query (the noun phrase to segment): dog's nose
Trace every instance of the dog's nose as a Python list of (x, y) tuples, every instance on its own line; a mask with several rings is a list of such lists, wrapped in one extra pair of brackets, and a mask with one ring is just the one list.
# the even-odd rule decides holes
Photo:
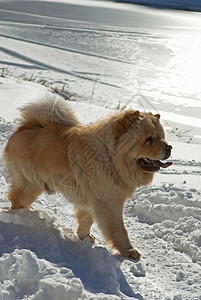
[(165, 143), (164, 148), (165, 155), (164, 159), (165, 159), (169, 158), (171, 154), (172, 146)]
[(166, 143), (165, 149), (166, 147), (166, 151), (171, 151), (172, 150), (172, 146), (167, 144)]

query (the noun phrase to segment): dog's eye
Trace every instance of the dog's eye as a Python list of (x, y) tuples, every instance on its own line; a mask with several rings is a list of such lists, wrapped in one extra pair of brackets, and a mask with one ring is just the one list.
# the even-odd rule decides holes
[(145, 142), (148, 143), (150, 143), (151, 145), (152, 141), (152, 137), (148, 137)]

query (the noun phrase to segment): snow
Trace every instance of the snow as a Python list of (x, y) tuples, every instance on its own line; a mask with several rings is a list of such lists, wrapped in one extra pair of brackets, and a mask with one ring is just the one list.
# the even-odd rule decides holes
[[(99, 13), (109, 5), (110, 18), (112, 23), (116, 5), (119, 14), (127, 12), (148, 16), (157, 23), (152, 27), (140, 25), (134, 35), (129, 24), (102, 24), (82, 20), (62, 20), (49, 8), (48, 14), (55, 17), (54, 22), (52, 17), (42, 18), (45, 14), (44, 7), (40, 6), (41, 11), (20, 11), (20, 1), (0, 1), (4, 13), (0, 22), (1, 32), (1, 67), (9, 65), (9, 75), (0, 78), (0, 155), (13, 129), (18, 113), (17, 108), (26, 102), (48, 94), (50, 90), (43, 85), (23, 80), (23, 77), (36, 77), (40, 81), (51, 82), (54, 86), (67, 84), (77, 100), (68, 102), (84, 124), (88, 124), (110, 113), (119, 106), (137, 107), (142, 110), (153, 110), (159, 112), (167, 132), (167, 138), (173, 147), (171, 160), (174, 165), (156, 174), (153, 183), (149, 186), (140, 188), (126, 203), (124, 211), (125, 224), (132, 242), (142, 254), (141, 261), (134, 261), (121, 257), (106, 245), (96, 223), (92, 228), (92, 232), (96, 237), (95, 245), (91, 245), (90, 240), (80, 241), (76, 235), (76, 222), (72, 205), (61, 195), (41, 195), (29, 210), (10, 211), (6, 194), (9, 186), (2, 157), (0, 159), (0, 300), (38, 300), (113, 299), (200, 300), (201, 272), (201, 136), (200, 122), (201, 92), (199, 80), (199, 61), (194, 49), (200, 54), (198, 23), (198, 18), (192, 19), (192, 13), (178, 14), (179, 24), (174, 23), (174, 30), (170, 31), (166, 22), (162, 25), (158, 10), (143, 8), (130, 9), (131, 5), (103, 2), (85, 2), (87, 9), (93, 9)], [(139, 50), (137, 60), (126, 53), (126, 47)], [(68, 52), (64, 33), (70, 26), (74, 34), (68, 37)], [(161, 12), (163, 18), (174, 20), (174, 14)], [(85, 1), (76, 1), (76, 6), (81, 12)], [(28, 1), (33, 10), (37, 9), (33, 1)], [(197, 58), (197, 70), (193, 71)], [(41, 26), (44, 20), (49, 23)], [(189, 30), (180, 29), (187, 26)], [(61, 3), (72, 3), (70, 0)], [(23, 2), (24, 10), (27, 4)], [(28, 36), (32, 42), (27, 42)], [(120, 44), (115, 44), (117, 38)], [(48, 6), (52, 1), (47, 1)]]
[[(139, 189), (132, 199), (128, 200), (125, 209), (125, 222), (130, 235), (134, 240), (138, 248), (144, 252), (140, 262), (136, 262), (112, 255), (105, 246), (103, 239), (95, 225), (94, 230), (97, 240), (93, 247), (88, 238), (82, 242), (78, 240), (75, 234), (76, 222), (73, 218), (73, 208), (61, 195), (51, 196), (42, 195), (33, 205), (32, 210), (9, 211), (6, 196), (8, 184), (3, 166), (1, 164), (0, 192), (1, 196), (0, 223), (0, 251), (1, 255), (0, 264), (0, 278), (1, 290), (0, 299), (66, 299), (67, 296), (71, 299), (151, 299), (168, 299), (169, 292), (173, 298), (188, 299), (193, 288), (194, 299), (199, 299), (199, 288), (201, 281), (199, 276), (201, 261), (201, 206), (200, 197), (201, 189), (198, 184), (200, 180), (201, 152), (201, 145), (172, 142), (174, 151), (173, 158), (174, 166), (157, 175), (152, 186)], [(17, 115), (17, 106), (23, 102), (48, 92), (45, 87), (29, 82), (16, 83), (15, 79), (0, 78), (0, 96), (8, 105), (10, 116), (4, 115), (1, 124), (1, 150), (12, 130), (12, 124)], [(107, 114), (109, 110), (93, 105), (77, 102), (69, 102), (85, 124)], [(162, 272), (162, 280), (157, 276), (159, 282), (155, 282), (158, 266), (168, 268), (168, 273)], [(178, 287), (181, 292), (180, 296), (176, 295)], [(153, 251), (153, 247), (157, 253), (157, 260)], [(186, 152), (181, 150), (186, 146)], [(190, 151), (191, 159), (187, 156)], [(146, 286), (147, 293), (143, 292)], [(169, 277), (174, 276), (170, 281)]]

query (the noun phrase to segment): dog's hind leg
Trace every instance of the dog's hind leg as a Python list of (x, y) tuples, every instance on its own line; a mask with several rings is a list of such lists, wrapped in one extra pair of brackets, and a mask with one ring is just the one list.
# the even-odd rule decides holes
[(23, 208), (27, 208), (31, 206), (31, 205), (43, 191), (42, 187), (40, 185), (36, 184), (32, 184), (28, 182), (24, 182), (24, 184), (20, 187), (13, 185), (12, 184), (8, 193), (8, 197), (12, 204), (11, 209), (10, 207), (11, 210)]
[(5, 156), (7, 170), (11, 184), (8, 193), (8, 198), (12, 204), (10, 209), (14, 209), (27, 208), (31, 205), (44, 190), (44, 186), (40, 182), (38, 179), (37, 173), (31, 164), (26, 162), (21, 163), (21, 164), (17, 162), (15, 158), (8, 152)]
[(95, 238), (94, 236), (90, 234), (90, 229), (93, 223), (93, 218), (90, 212), (88, 211), (81, 210), (77, 210), (76, 214), (75, 215), (77, 219), (78, 223), (78, 225), (77, 234), (80, 240), (84, 240), (87, 236), (89, 237), (92, 243), (94, 242)]

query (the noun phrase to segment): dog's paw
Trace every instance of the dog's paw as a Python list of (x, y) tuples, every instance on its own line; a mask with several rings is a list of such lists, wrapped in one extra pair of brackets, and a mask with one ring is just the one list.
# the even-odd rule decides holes
[(141, 256), (141, 253), (136, 250), (137, 249), (131, 248), (133, 249), (128, 249), (124, 254), (123, 252), (123, 256), (128, 257), (126, 258), (130, 258), (134, 260), (139, 260)]

